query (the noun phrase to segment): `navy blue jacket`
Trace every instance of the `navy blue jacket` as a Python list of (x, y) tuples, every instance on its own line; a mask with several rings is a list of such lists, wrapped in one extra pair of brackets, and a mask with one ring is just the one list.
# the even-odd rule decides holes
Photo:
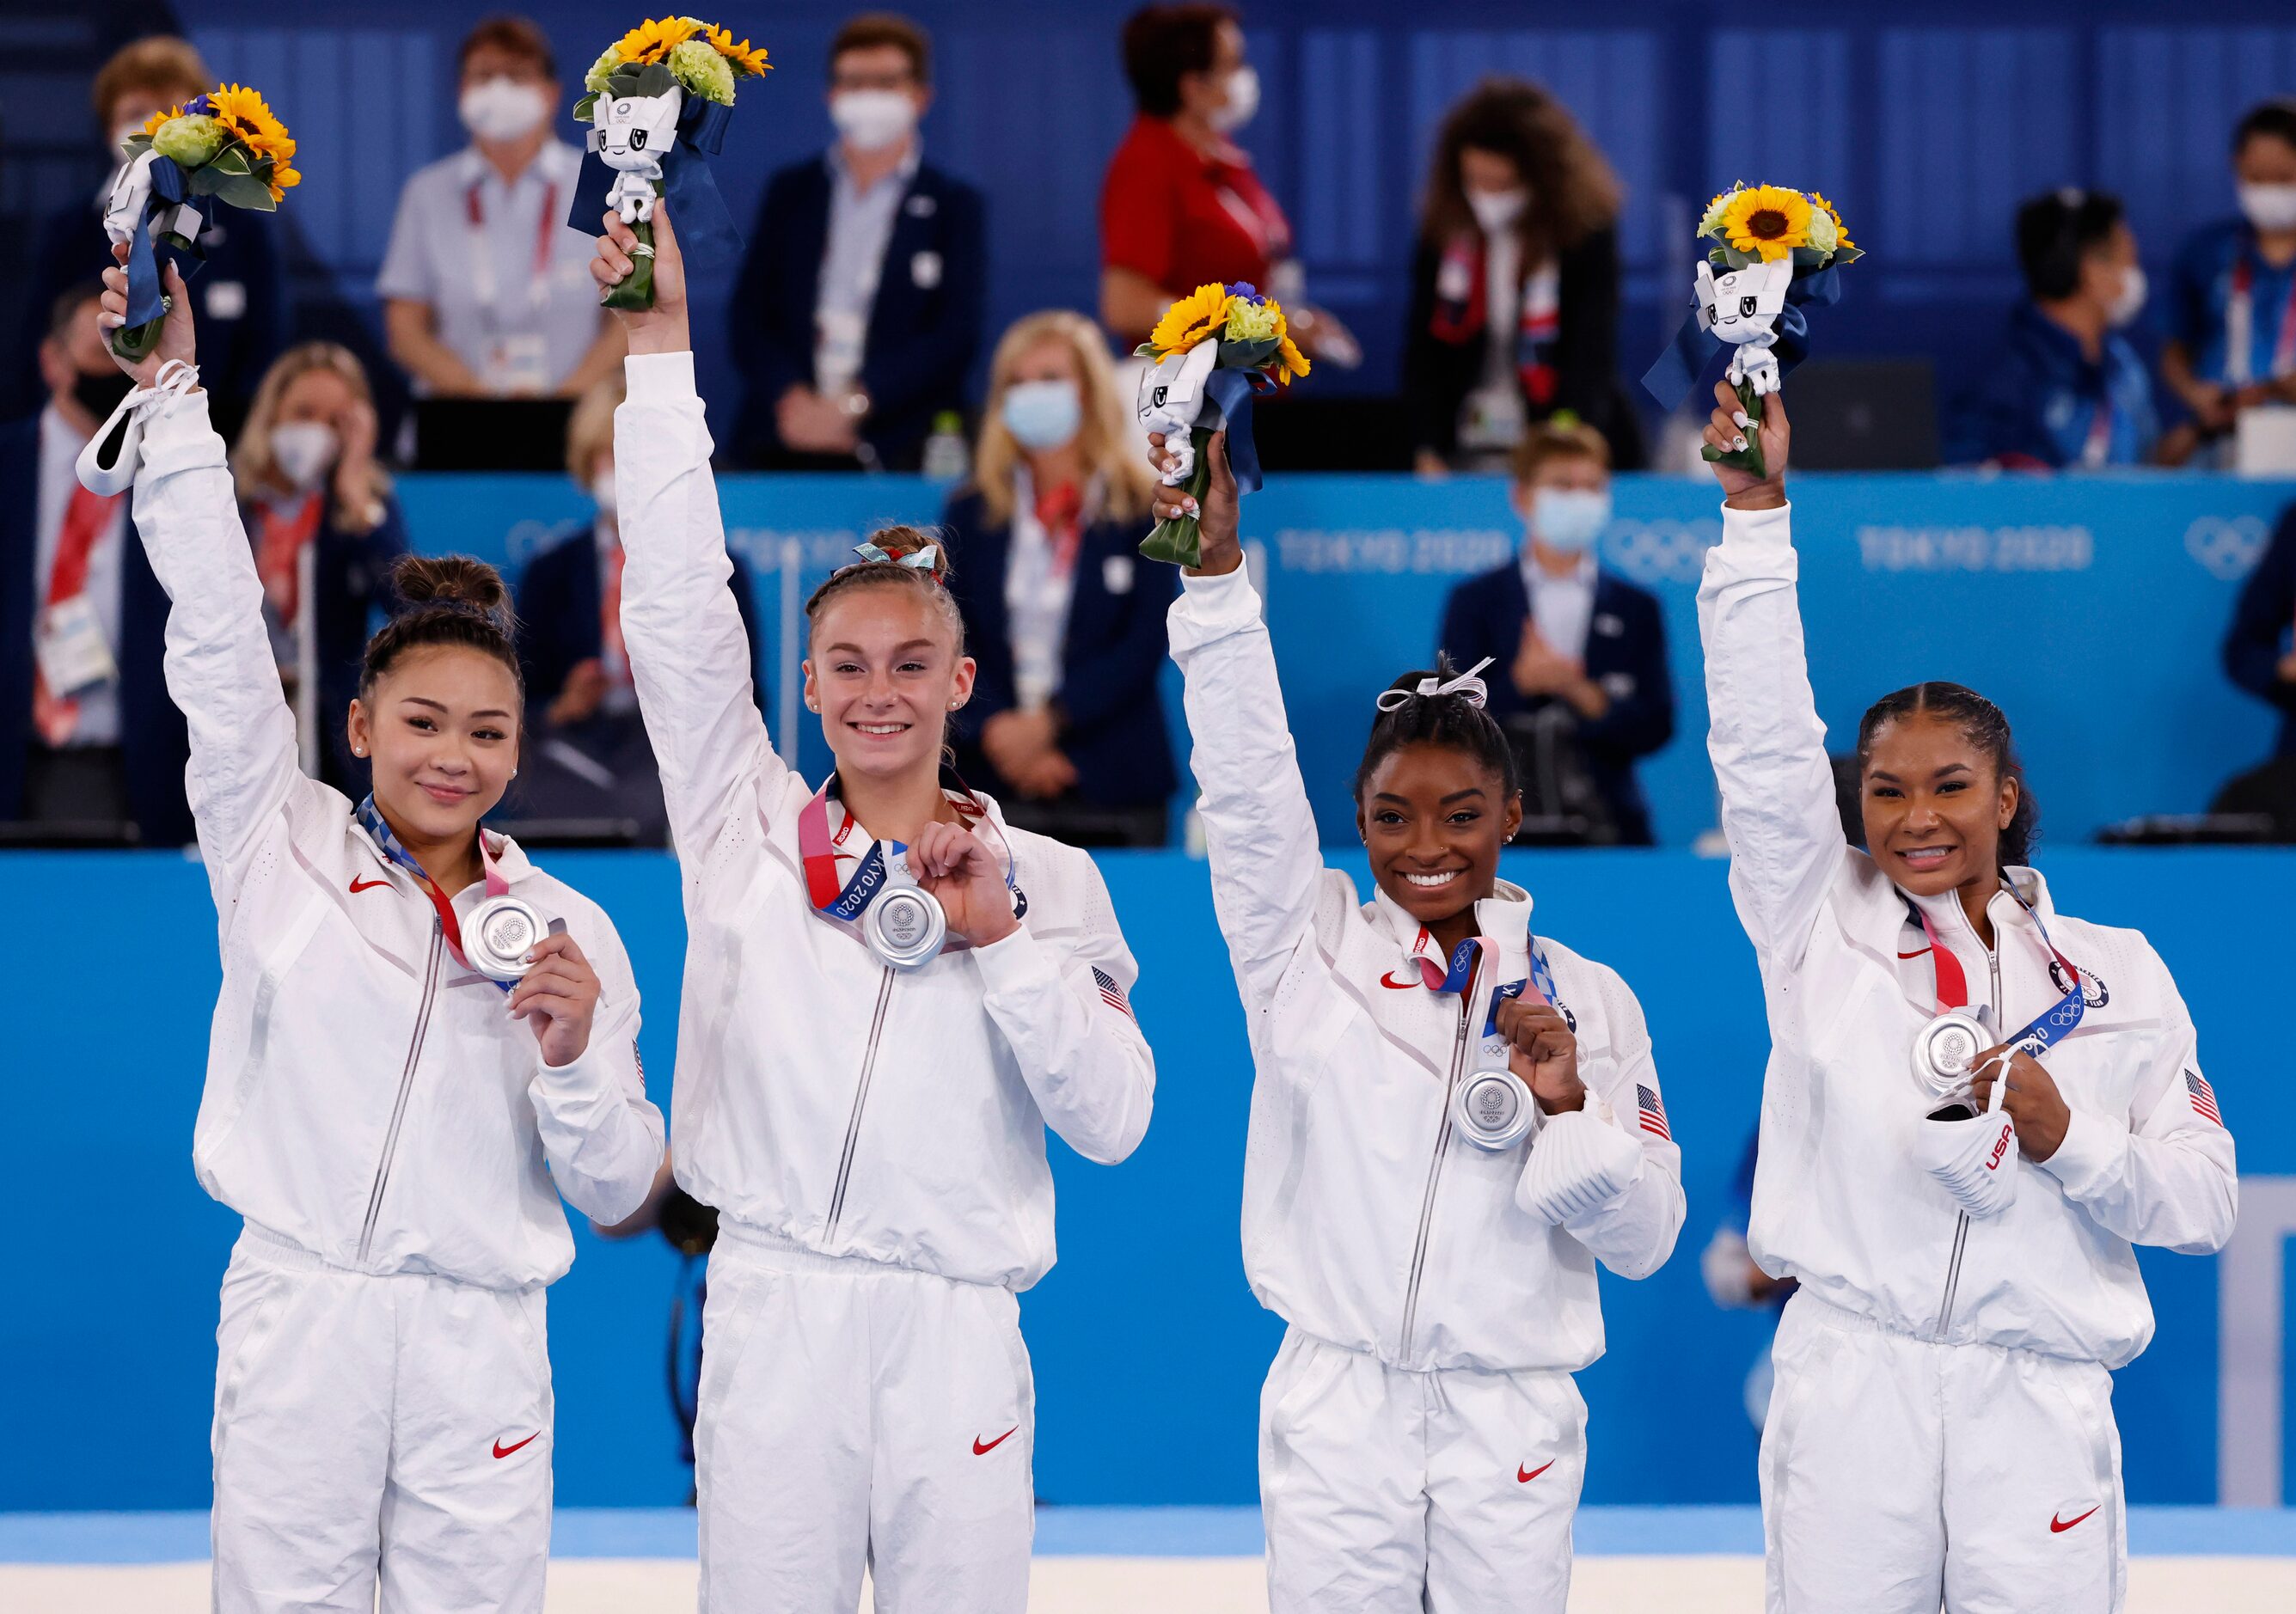
[[(966, 377), (980, 345), (986, 295), (985, 204), (979, 190), (930, 165), (920, 163), (898, 206), (865, 336), (860, 381), (873, 402), (860, 434), (884, 469), (915, 470), (936, 414), (964, 408)], [(774, 420), (776, 401), (791, 385), (814, 383), (815, 310), (828, 231), (833, 179), (824, 154), (783, 168), (769, 178), (735, 291), (729, 345), (747, 388), (734, 440), (738, 459), (753, 463), (782, 450)]]
[[(202, 238), (206, 259), (188, 283), (198, 327), (201, 385), (214, 397), (218, 426), (228, 438), (243, 417), (264, 373), (283, 348), (289, 324), (288, 295), (275, 234), (277, 218), (218, 205)], [(98, 207), (90, 202), (59, 210), (44, 221), (25, 274), (15, 290), (23, 299), (4, 383), (8, 396), (0, 405), (0, 419), (37, 414), (47, 397), (37, 371), (37, 350), (47, 332), (55, 299), (74, 286), (94, 285), (113, 262)]]
[[(1597, 570), (1585, 659), (1587, 675), (1610, 695), (1610, 708), (1599, 720), (1579, 719), (1578, 735), (1591, 774), (1626, 844), (1651, 844), (1652, 838), (1648, 809), (1633, 766), (1636, 759), (1664, 747), (1674, 733), (1674, 706), (1662, 618), (1656, 596), (1604, 569)], [(1519, 563), (1513, 561), (1456, 585), (1447, 602), (1439, 645), (1463, 670), (1488, 655), (1494, 663), (1483, 675), (1490, 689), (1487, 710), (1500, 721), (1532, 708), (1508, 676), (1531, 608)]]
[[(180, 846), (193, 840), (193, 825), (186, 797), (187, 727), (168, 694), (163, 674), (164, 631), (170, 602), (151, 569), (133, 526), (132, 509), (122, 551), (120, 643), (112, 648), (119, 670), (121, 738), (128, 809), (146, 846)], [(27, 756), (34, 737), (31, 717), (36, 663), (32, 642), (37, 612), (38, 423), (37, 419), (0, 427), (0, 487), (9, 493), (0, 503), (0, 820), (21, 815)]]
[[(514, 603), (519, 623), (519, 652), (529, 711), (538, 716), (554, 700), (574, 665), (602, 654), (602, 589), (594, 529), (588, 522), (562, 527), (525, 566), (517, 583)], [(754, 689), (761, 711), (770, 712), (765, 681), (756, 676), (758, 641), (752, 576), (739, 555), (729, 553), (734, 570), (729, 585), (750, 641)]]
[(2233, 683), (2276, 708), (2281, 716), (2275, 753), (2278, 756), (2296, 755), (2296, 684), (2280, 680), (2277, 667), (2292, 643), (2292, 624), (2296, 624), (2296, 505), (2292, 505), (2283, 515), (2265, 553), (2242, 588), (2222, 651), (2225, 668)]
[(2105, 464), (2143, 464), (2150, 459), (2159, 434), (2150, 373), (2132, 346), (2120, 332), (2106, 333), (2098, 362), (2088, 361), (2075, 337), (2027, 300), (2016, 305), (1988, 359), (1982, 380), (1957, 404), (1947, 430), (1943, 457), (1949, 465), (1995, 462), (2014, 469), (2079, 467), (2101, 410), (2109, 410)]
[[(1106, 807), (1149, 807), (1167, 801), (1178, 784), (1159, 689), (1168, 653), (1166, 615), (1180, 587), (1177, 568), (1141, 559), (1136, 551), (1147, 524), (1101, 520), (1081, 534), (1062, 659), (1061, 747), (1077, 769), (1076, 798)], [(1014, 665), (1005, 595), (1011, 538), (1010, 524), (990, 525), (978, 492), (967, 488), (954, 496), (944, 516), (955, 567), (951, 583), (966, 626), (967, 647), (979, 666), (972, 697), (964, 711), (961, 765), (994, 793), (1001, 783), (977, 749), (977, 737), (989, 718), (1015, 706)]]

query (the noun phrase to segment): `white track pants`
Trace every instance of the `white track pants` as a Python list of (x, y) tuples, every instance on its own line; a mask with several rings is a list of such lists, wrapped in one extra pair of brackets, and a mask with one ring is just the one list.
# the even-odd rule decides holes
[(1770, 1614), (1937, 1614), (1941, 1603), (1949, 1614), (2108, 1614), (2121, 1608), (2126, 1588), (2125, 1520), (2110, 1374), (2102, 1366), (1986, 1345), (1944, 1345), (1897, 1334), (1800, 1292), (1787, 1306), (1775, 1345), (1775, 1381), (1762, 1441), (1760, 1475)]
[(1026, 1603), (1033, 1528), (1033, 1381), (1012, 1292), (870, 1262), (785, 1248), (726, 1221), (710, 1259), (696, 1438), (701, 1608), (709, 1614), (853, 1614), (866, 1562), (880, 1614), (1020, 1614)]
[(1570, 1375), (1558, 1371), (1395, 1370), (1365, 1354), (1332, 1344), (1290, 1328), (1262, 1389), (1259, 1470), (1273, 1614), (1563, 1614), (1571, 1572), (1571, 1524), (1584, 1479), (1586, 1407)]
[(213, 1597), (219, 1614), (281, 1610), (413, 1614), (542, 1610), (551, 1516), (552, 1390), (545, 1337), (545, 1290), (500, 1291), (424, 1275), (373, 1276), (344, 1271), (250, 1230), (242, 1234), (223, 1282), (214, 1425)]

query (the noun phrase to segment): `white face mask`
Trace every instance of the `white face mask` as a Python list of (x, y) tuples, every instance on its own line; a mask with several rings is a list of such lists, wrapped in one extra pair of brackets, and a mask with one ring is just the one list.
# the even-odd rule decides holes
[(1465, 192), (1466, 201), (1479, 225), (1486, 234), (1495, 234), (1510, 225), (1521, 215), (1528, 202), (1528, 192), (1519, 188), (1503, 192)]
[(1611, 520), (1612, 500), (1608, 489), (1540, 487), (1535, 491), (1529, 525), (1532, 537), (1553, 548), (1568, 553), (1580, 553), (1591, 548)]
[(2124, 328), (2135, 321), (2144, 307), (2148, 293), (2148, 282), (2141, 265), (2132, 265), (2125, 273), (2121, 291), (2108, 308), (2106, 315), (2108, 324), (2114, 329)]
[(532, 132), (549, 116), (549, 103), (540, 88), (498, 75), (463, 89), (458, 103), (458, 115), (466, 130), (479, 139), (498, 142), (514, 141)]
[(297, 492), (307, 492), (316, 487), (337, 458), (340, 445), (334, 428), (322, 422), (296, 422), (275, 426), (271, 434), (272, 457), (282, 476)]
[(1224, 135), (1232, 133), (1248, 124), (1257, 112), (1260, 95), (1259, 79), (1255, 69), (1247, 63), (1234, 70), (1227, 80), (1227, 100), (1224, 105), (1209, 115), (1208, 120), (1214, 130)]
[(841, 136), (857, 150), (869, 153), (882, 151), (900, 142), (914, 128), (917, 119), (917, 105), (906, 92), (887, 89), (867, 89), (841, 92), (832, 95), (829, 105), (830, 118)]
[(2296, 229), (2296, 184), (2243, 184), (2236, 187), (2240, 209), (2252, 226), (2260, 232), (2276, 233)]
[(1006, 389), (1000, 412), (1007, 428), (1024, 448), (1042, 453), (1062, 447), (1078, 437), (1081, 418), (1080, 395), (1075, 381), (1057, 379), (1016, 383)]

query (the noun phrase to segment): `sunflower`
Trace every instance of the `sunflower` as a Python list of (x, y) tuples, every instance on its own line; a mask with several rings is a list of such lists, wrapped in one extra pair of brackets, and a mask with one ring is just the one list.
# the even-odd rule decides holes
[(1727, 205), (1733, 196), (1738, 193), (1734, 187), (1718, 193), (1711, 199), (1701, 219), (1696, 233), (1701, 236), (1720, 237), (1723, 217)]
[(674, 17), (648, 21), (625, 34), (618, 46), (623, 61), (642, 64), (665, 61), (671, 50), (700, 31), (703, 25), (690, 18)]
[(1309, 373), (1310, 364), (1287, 334), (1281, 337), (1274, 367), (1276, 380), (1287, 386), (1294, 374), (1304, 379)]
[(1810, 201), (1816, 208), (1822, 209), (1830, 217), (1838, 237), (1838, 249), (1842, 248), (1855, 248), (1855, 243), (1848, 234), (1838, 210), (1822, 193), (1810, 193)]
[(705, 25), (708, 42), (726, 58), (736, 72), (748, 76), (760, 76), (770, 68), (765, 47), (752, 47), (746, 38), (735, 45), (730, 30), (717, 25)]
[(153, 112), (138, 132), (146, 136), (155, 136), (161, 127), (171, 119), (184, 116), (182, 105), (176, 105), (166, 111)]
[(1210, 283), (1174, 303), (1151, 333), (1147, 346), (1159, 354), (1187, 350), (1209, 337), (1216, 336), (1225, 325), (1229, 293), (1222, 283)]
[(294, 171), (288, 166), (296, 151), (296, 143), (256, 90), (231, 84), (216, 89), (209, 97), (214, 113), (249, 150), (253, 158), (271, 158), (276, 168), (283, 168), (291, 175)]
[(1793, 248), (1807, 245), (1811, 201), (1799, 192), (1770, 185), (1763, 185), (1742, 191), (1731, 197), (1724, 208), (1721, 226), (1724, 240), (1735, 250), (1769, 262), (1789, 257)]

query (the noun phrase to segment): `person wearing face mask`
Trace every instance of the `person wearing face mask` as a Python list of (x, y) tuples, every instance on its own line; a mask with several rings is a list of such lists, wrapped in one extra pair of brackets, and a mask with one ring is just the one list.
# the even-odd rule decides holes
[(234, 480), (265, 593), (265, 617), (283, 687), (295, 713), (300, 760), (306, 772), (351, 794), (364, 793), (366, 770), (333, 719), (357, 694), (361, 654), (375, 612), (388, 606), (390, 570), (409, 545), (389, 478), (375, 462), (376, 416), (365, 371), (350, 351), (332, 342), (308, 342), (285, 352), (265, 377), (233, 456)]
[(1167, 647), (1165, 617), (1177, 587), (1174, 569), (1139, 562), (1136, 551), (1148, 507), (1150, 472), (1133, 448), (1134, 430), (1101, 333), (1084, 315), (1062, 309), (1019, 320), (997, 344), (972, 480), (949, 501), (944, 523), (968, 564), (951, 584), (979, 668), (958, 758), (963, 771), (997, 792), (1010, 822), (1077, 845), (1159, 846), (1166, 843), (1169, 799), (1178, 784), (1158, 685)]
[(437, 397), (577, 397), (617, 368), (623, 352), (620, 332), (599, 307), (586, 272), (590, 238), (565, 225), (581, 162), (581, 150), (551, 132), (565, 105), (549, 41), (535, 21), (504, 14), (480, 20), (460, 46), (457, 112), (472, 144), (417, 171), (405, 184), (376, 286), (391, 357), (408, 373), (418, 394)]
[(2296, 98), (2282, 98), (2256, 106), (2242, 118), (2234, 133), (2231, 153), (2240, 216), (2206, 227), (2189, 238), (2176, 258), (2169, 302), (2169, 337), (2162, 350), (2162, 378), (2192, 413), (2194, 434), (2202, 444), (2230, 435), (2242, 410), (2267, 404), (2296, 405)]
[(1451, 109), (1439, 133), (1422, 212), (1405, 340), (1404, 391), (1411, 416), (1415, 466), (1423, 474), (1503, 468), (1529, 427), (1564, 414), (1592, 425), (1608, 439), (1612, 464), (1628, 470), (1643, 463), (1642, 433), (1617, 373), (1615, 343), (1620, 282), (1617, 223), (1621, 190), (1607, 162), (1562, 103), (1539, 86), (1519, 79), (1492, 77)]
[(2014, 237), (2029, 296), (2012, 311), (2005, 332), (1981, 352), (1982, 377), (1949, 414), (1943, 454), (1948, 464), (1995, 464), (2010, 470), (2091, 469), (2151, 463), (2159, 436), (2151, 376), (2126, 332), (2144, 307), (2148, 286), (2136, 240), (2115, 195), (2070, 188), (2030, 199), (2017, 212)]
[(184, 720), (168, 699), (161, 669), (168, 599), (128, 528), (134, 494), (99, 495), (80, 487), (73, 468), (78, 455), (129, 389), (97, 326), (101, 283), (88, 283), (54, 300), (39, 357), (48, 400), (39, 417), (0, 428), (0, 821), (43, 827), (34, 834), (108, 838), (131, 832), (144, 846), (177, 847), (193, 838), (184, 774), (188, 741)]
[(1487, 657), (1505, 672), (1491, 678), (1488, 709), (1510, 737), (1523, 773), (1524, 839), (1649, 846), (1654, 835), (1635, 765), (1671, 740), (1675, 708), (1662, 618), (1655, 595), (1598, 565), (1595, 548), (1611, 514), (1607, 443), (1588, 425), (1550, 423), (1532, 428), (1515, 451), (1511, 496), (1526, 530), (1518, 559), (1458, 584), (1447, 602), (1439, 647), (1464, 667)]
[(1350, 369), (1361, 361), (1360, 347), (1338, 317), (1308, 301), (1288, 219), (1234, 140), (1259, 108), (1259, 78), (1249, 61), (1238, 12), (1223, 4), (1157, 4), (1136, 12), (1126, 21), (1120, 49), (1138, 114), (1110, 163), (1101, 197), (1103, 265), (1100, 295), (1101, 322), (1126, 351), (1144, 339), (1172, 302), (1208, 283), (1248, 283), (1282, 299), (1294, 340), (1313, 360)]
[[(629, 823), (638, 844), (658, 846), (668, 840), (668, 821), (659, 770), (636, 700), (621, 627), (623, 552), (619, 515), (613, 437), (613, 414), (627, 394), (619, 375), (603, 381), (578, 401), (569, 419), (566, 444), (567, 473), (596, 506), (593, 517), (554, 532), (521, 569), (515, 587), (522, 682), (533, 695), (529, 756), (512, 806), (529, 826), (539, 821)], [(728, 551), (728, 586), (753, 655), (758, 638), (753, 573), (740, 555)], [(767, 685), (753, 669), (753, 692), (760, 709), (770, 709)]]
[[(38, 357), (54, 299), (74, 288), (97, 280), (111, 265), (111, 242), (100, 222), (125, 137), (142, 129), (149, 118), (196, 96), (217, 84), (193, 45), (182, 38), (156, 34), (132, 41), (114, 53), (94, 76), (91, 101), (103, 145), (102, 162), (86, 171), (86, 190), (40, 223), (27, 259), (11, 275), (12, 315), (0, 324), (0, 419), (29, 418), (46, 405)], [(272, 218), (261, 213), (217, 207), (201, 234), (202, 266), (189, 283), (210, 356), (204, 373), (215, 421), (227, 439), (236, 434), (265, 370), (284, 345), (293, 313)]]
[(734, 438), (735, 457), (745, 463), (786, 469), (917, 469), (936, 414), (964, 409), (967, 375), (980, 346), (987, 282), (985, 201), (976, 188), (925, 160), (918, 125), (931, 101), (930, 39), (913, 20), (889, 13), (865, 13), (846, 21), (830, 45), (827, 111), (838, 137), (825, 152), (781, 169), (770, 176), (739, 276), (729, 342), (746, 389)]

